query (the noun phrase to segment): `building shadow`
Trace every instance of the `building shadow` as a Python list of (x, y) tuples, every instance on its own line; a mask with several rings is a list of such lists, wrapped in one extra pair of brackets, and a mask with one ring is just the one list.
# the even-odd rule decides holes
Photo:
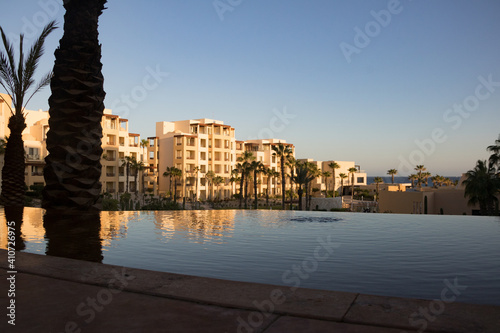
[(100, 238), (101, 221), (99, 213), (66, 214), (59, 212), (53, 212), (47, 211), (44, 217), (43, 223), (45, 231), (46, 244), (46, 255), (55, 256), (102, 263), (103, 258), (101, 236)]

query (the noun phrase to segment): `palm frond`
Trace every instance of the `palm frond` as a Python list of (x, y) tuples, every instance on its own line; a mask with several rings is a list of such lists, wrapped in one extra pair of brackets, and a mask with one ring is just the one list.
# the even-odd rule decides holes
[(5, 63), (8, 68), (7, 74), (11, 74), (9, 80), (12, 81), (9, 85), (12, 88), (11, 95), (14, 105), (16, 105), (16, 93), (18, 93), (19, 84), (19, 80), (16, 74), (17, 70), (16, 69), (16, 65), (14, 57), (14, 51), (12, 43), (8, 40), (2, 28), (0, 26), (0, 30), (2, 37), (2, 39), (6, 53), (6, 59)]
[(20, 34), (19, 45), (19, 59), (18, 63), (17, 74), (18, 86), (15, 87), (20, 91), (20, 94), (16, 94), (16, 103), (14, 103), (14, 107), (16, 108), (16, 114), (18, 107), (22, 109), (23, 101), (24, 96), (27, 88), (25, 88), (23, 83), (24, 79), (23, 80), (24, 64), (24, 52), (23, 48), (24, 36), (23, 34)]
[(56, 22), (53, 20), (46, 25), (38, 38), (31, 48), (24, 65), (23, 82), (23, 86), (26, 92), (30, 88), (33, 83), (33, 76), (36, 70), (39, 61), (44, 52), (44, 44), (47, 37), (53, 30), (57, 29)]
[(26, 106), (34, 95), (42, 89), (49, 84), (50, 84), (53, 74), (54, 73), (50, 72), (43, 77), (35, 88), (33, 92), (26, 101), (24, 106)]

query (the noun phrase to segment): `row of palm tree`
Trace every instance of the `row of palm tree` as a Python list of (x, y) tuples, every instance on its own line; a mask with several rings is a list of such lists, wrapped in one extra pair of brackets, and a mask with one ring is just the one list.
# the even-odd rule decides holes
[(462, 182), (465, 186), (465, 191), (464, 196), (468, 198), (468, 205), (479, 205), (480, 215), (499, 215), (499, 200), (498, 198), (500, 194), (500, 135), (493, 145), (488, 146), (487, 149), (491, 154), (488, 160), (478, 160), (474, 169), (470, 170), (466, 173), (466, 179)]

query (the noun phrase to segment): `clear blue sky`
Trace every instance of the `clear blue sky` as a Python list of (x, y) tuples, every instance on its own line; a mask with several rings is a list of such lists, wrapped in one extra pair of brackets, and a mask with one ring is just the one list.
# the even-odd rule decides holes
[[(242, 0), (148, 1), (112, 0), (100, 20), (100, 37), (107, 106), (130, 121), (130, 130), (144, 137), (155, 135), (155, 122), (207, 117), (218, 119), (236, 128), (237, 138), (242, 140), (271, 135), (295, 143), (298, 158), (354, 160), (371, 176), (384, 175), (388, 169), (395, 168), (408, 175), (404, 160), (411, 164), (424, 164), (431, 173), (454, 176), (473, 168), (477, 159), (485, 159), (488, 155), (485, 149), (500, 135), (500, 2), (496, 0), (397, 1), (267, 0)], [(63, 13), (62, 0), (24, 0), (9, 2), (8, 10), (0, 12), (0, 23), (7, 33), (17, 36), (22, 30), (29, 36), (51, 18), (57, 19), (61, 28), (50, 36), (39, 73), (51, 70), (54, 61), (53, 53), (62, 34)], [(47, 88), (28, 104), (29, 109), (47, 109), (51, 89)], [(160, 71), (155, 82), (150, 71)]]

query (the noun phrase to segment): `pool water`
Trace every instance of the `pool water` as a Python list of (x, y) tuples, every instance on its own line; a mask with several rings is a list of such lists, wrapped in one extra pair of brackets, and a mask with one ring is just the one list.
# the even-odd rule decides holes
[[(113, 212), (102, 212), (95, 242), (89, 242), (95, 248), (88, 253), (98, 253), (94, 261), (137, 268), (233, 280), (274, 284), (291, 288), (300, 287), (381, 295), (433, 299), (439, 299), (443, 289), (450, 285), (458, 286), (457, 302), (500, 305), (500, 219), (493, 217), (410, 215), (321, 212), (213, 210), (209, 211)], [(60, 240), (70, 233), (63, 229), (60, 235), (54, 236), (55, 230), (43, 229), (43, 209), (25, 208), (21, 236), (26, 252), (58, 255), (71, 247)], [(1, 224), (0, 235), (6, 235), (6, 223)], [(6, 248), (6, 237), (2, 236), (0, 247)], [(0, 221), (6, 221), (2, 211)]]

